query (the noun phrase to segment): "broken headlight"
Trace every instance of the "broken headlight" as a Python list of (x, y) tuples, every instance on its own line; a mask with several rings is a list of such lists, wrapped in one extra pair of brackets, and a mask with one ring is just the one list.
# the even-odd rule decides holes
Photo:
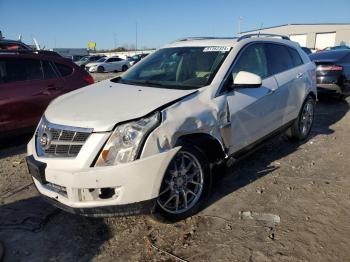
[(95, 166), (108, 166), (117, 165), (123, 163), (127, 163), (135, 160), (138, 155), (142, 145), (147, 135), (157, 127), (160, 121), (160, 116), (159, 112), (156, 113), (138, 120), (119, 125), (115, 129), (101, 152), (96, 162)]

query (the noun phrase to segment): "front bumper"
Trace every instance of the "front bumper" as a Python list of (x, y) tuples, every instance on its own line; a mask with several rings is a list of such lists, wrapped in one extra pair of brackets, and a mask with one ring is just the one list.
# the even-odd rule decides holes
[[(180, 148), (178, 147), (168, 151), (137, 160), (132, 162), (115, 166), (97, 167), (88, 167), (67, 169), (64, 165), (64, 160), (60, 159), (39, 158), (35, 153), (28, 150), (27, 162), (29, 167), (29, 158), (43, 169), (44, 165), (44, 171), (42, 179), (37, 176), (32, 176), (35, 185), (39, 192), (48, 199), (55, 205), (69, 212), (92, 216), (123, 215), (144, 213), (151, 210), (159, 193), (160, 186), (165, 172), (171, 160)], [(58, 168), (59, 164), (60, 160), (62, 163), (62, 168)], [(29, 168), (31, 174), (33, 174), (33, 168)]]
[(90, 72), (97, 72), (97, 67), (89, 67), (87, 71)]

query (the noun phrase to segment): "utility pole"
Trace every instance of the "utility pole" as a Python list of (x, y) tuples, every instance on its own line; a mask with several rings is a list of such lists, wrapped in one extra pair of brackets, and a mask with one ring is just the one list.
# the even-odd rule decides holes
[(242, 33), (241, 32), (241, 23), (243, 19), (243, 18), (241, 15), (238, 20), (238, 34)]
[(114, 45), (114, 49), (118, 48), (117, 47), (116, 34), (115, 32), (113, 35)]
[(136, 21), (136, 41), (135, 48), (136, 50), (135, 51), (137, 52), (138, 47), (137, 49), (138, 41), (138, 24)]

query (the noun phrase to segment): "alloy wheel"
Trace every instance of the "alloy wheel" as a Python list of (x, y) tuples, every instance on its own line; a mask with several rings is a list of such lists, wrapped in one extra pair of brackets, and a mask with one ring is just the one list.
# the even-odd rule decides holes
[(305, 103), (300, 120), (300, 131), (304, 137), (305, 136), (309, 133), (313, 122), (314, 114), (314, 108), (313, 101), (311, 100), (309, 100)]
[(183, 151), (179, 151), (175, 156), (171, 162), (166, 173), (162, 183), (159, 196), (157, 201), (160, 207), (165, 211), (172, 214), (181, 214), (191, 209), (199, 200), (203, 192), (204, 178), (203, 170), (197, 158), (193, 154)]

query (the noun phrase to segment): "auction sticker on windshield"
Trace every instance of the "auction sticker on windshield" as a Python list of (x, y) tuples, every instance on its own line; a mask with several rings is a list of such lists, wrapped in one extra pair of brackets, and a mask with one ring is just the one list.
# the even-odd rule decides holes
[(227, 52), (232, 48), (225, 46), (213, 46), (211, 47), (205, 47), (203, 50), (203, 52)]

